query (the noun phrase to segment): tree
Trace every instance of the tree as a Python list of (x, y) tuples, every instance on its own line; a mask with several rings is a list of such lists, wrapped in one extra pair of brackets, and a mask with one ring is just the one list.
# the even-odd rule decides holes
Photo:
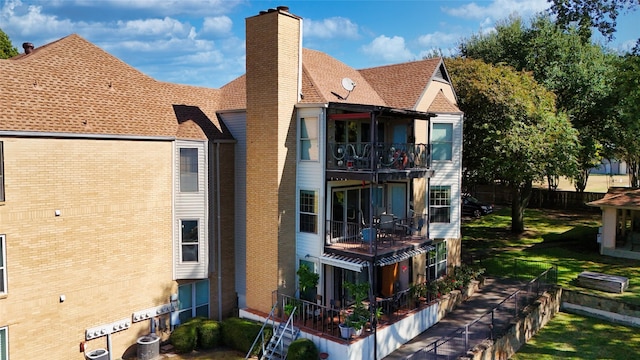
[(491, 65), (479, 60), (457, 58), (446, 60), (459, 100), (459, 106), (465, 113), (463, 148), (463, 165), (467, 182), (498, 181), (510, 189), (512, 197), (512, 231), (521, 233), (524, 229), (524, 211), (530, 198), (533, 181), (541, 180), (550, 169), (562, 175), (570, 170), (575, 160), (577, 135), (564, 114), (556, 114), (555, 96), (535, 81), (531, 74), (517, 71), (506, 65)]
[(617, 17), (621, 11), (630, 11), (634, 10), (636, 6), (640, 5), (640, 0), (547, 0), (552, 4), (549, 11), (557, 17), (557, 24), (566, 29), (573, 24), (578, 24), (579, 33), (585, 41), (589, 41), (591, 34), (591, 29), (596, 28), (608, 41), (613, 39), (617, 24)]
[[(530, 71), (537, 81), (555, 94), (557, 107), (561, 111), (567, 113), (572, 124), (579, 132), (580, 147), (579, 166), (575, 173), (570, 176), (573, 180), (577, 191), (582, 192), (586, 186), (590, 169), (601, 163), (603, 144), (612, 135), (607, 132), (608, 127), (605, 121), (614, 104), (605, 102), (611, 91), (611, 83), (609, 75), (615, 63), (615, 55), (598, 46), (582, 40), (576, 28), (559, 29), (548, 16), (537, 16), (526, 26), (519, 17), (512, 17), (498, 24), (494, 33), (483, 35), (475, 35), (460, 44), (460, 48), (462, 56), (480, 59), (495, 64), (508, 64), (519, 70)], [(552, 178), (558, 174), (549, 174)]]
[(0, 29), (0, 59), (5, 59), (10, 58), (19, 54), (17, 48), (13, 47), (11, 42), (7, 34), (2, 31), (2, 29)]
[(612, 128), (612, 133), (616, 135), (613, 146), (613, 150), (616, 155), (627, 162), (630, 179), (630, 185), (633, 187), (640, 187), (640, 142), (637, 141), (640, 137), (640, 55), (628, 54), (620, 59), (615, 72), (612, 76), (614, 78), (615, 90), (610, 101), (618, 104), (617, 109), (618, 111), (613, 114), (614, 118), (614, 122)]

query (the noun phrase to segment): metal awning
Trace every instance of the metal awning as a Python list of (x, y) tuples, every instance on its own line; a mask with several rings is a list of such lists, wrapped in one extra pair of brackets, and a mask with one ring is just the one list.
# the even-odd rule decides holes
[(368, 267), (368, 261), (351, 257), (329, 253), (324, 253), (319, 259), (320, 263), (329, 265), (357, 272), (361, 272), (363, 268)]
[(377, 266), (385, 266), (397, 263), (418, 255), (425, 253), (436, 249), (433, 245), (424, 245), (418, 248), (389, 256), (383, 257), (377, 260), (375, 264)]

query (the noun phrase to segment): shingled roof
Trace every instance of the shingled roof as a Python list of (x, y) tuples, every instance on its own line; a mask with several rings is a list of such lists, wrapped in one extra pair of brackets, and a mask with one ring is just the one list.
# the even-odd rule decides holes
[[(425, 90), (434, 79), (442, 81), (447, 81), (437, 76), (444, 65), (441, 59), (430, 59), (361, 70), (357, 70), (322, 52), (309, 49), (303, 49), (302, 84), (302, 98), (301, 103), (341, 103), (377, 105), (401, 109), (414, 110)], [(244, 75), (222, 87), (221, 109), (246, 109), (246, 80)], [(460, 113), (460, 109), (440, 92), (429, 106), (428, 112), (451, 113)], [(341, 82), (342, 78), (350, 78), (356, 85), (354, 90), (350, 93), (342, 87)]]
[[(59, 40), (35, 49), (32, 53), (0, 61), (0, 103), (4, 104), (0, 117), (0, 131), (49, 133), (53, 135), (62, 134), (181, 138), (190, 139), (232, 139), (230, 133), (216, 115), (220, 100), (221, 90), (166, 83), (158, 81), (145, 75), (77, 35), (73, 34)], [(189, 107), (190, 111), (177, 107), (183, 105)]]
[(611, 187), (602, 199), (597, 200), (587, 203), (586, 205), (597, 207), (608, 207), (623, 208), (636, 209), (640, 208), (640, 189), (635, 188), (617, 187)]

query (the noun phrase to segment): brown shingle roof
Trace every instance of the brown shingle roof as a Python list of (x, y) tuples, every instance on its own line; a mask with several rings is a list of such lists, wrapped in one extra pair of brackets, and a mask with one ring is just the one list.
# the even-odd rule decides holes
[(441, 58), (433, 58), (424, 60), (391, 65), (359, 70), (364, 77), (376, 90), (384, 99), (389, 106), (404, 109), (415, 109), (419, 99), (430, 82), (442, 62)]
[(442, 90), (440, 90), (434, 99), (431, 103), (428, 109), (428, 112), (441, 113), (461, 113), (461, 110), (455, 104), (451, 103), (447, 97), (444, 94)]
[(602, 199), (597, 200), (587, 203), (586, 205), (597, 207), (633, 208), (640, 208), (640, 189), (635, 188), (615, 187), (611, 187)]
[[(216, 116), (220, 95), (220, 90), (159, 82), (145, 75), (75, 34), (35, 49), (30, 55), (23, 55), (7, 60), (0, 60), (0, 101), (3, 105), (3, 110), (0, 114), (0, 131), (67, 133), (93, 135), (179, 137), (194, 139), (206, 139), (206, 133), (213, 134), (219, 138), (233, 138)], [(202, 116), (209, 120), (208, 129), (190, 130), (179, 129), (181, 121), (175, 111), (174, 105), (186, 105), (200, 109), (199, 119), (194, 121), (202, 126)], [(216, 127), (219, 131), (211, 131), (210, 127)]]

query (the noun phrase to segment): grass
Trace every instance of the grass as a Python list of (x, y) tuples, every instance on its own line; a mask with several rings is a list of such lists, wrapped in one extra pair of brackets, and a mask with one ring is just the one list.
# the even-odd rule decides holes
[(487, 269), (487, 273), (495, 272), (506, 264), (512, 264), (516, 258), (556, 264), (558, 268), (558, 283), (566, 288), (585, 289), (576, 287), (575, 280), (578, 274), (583, 271), (591, 271), (629, 277), (629, 289), (621, 294), (616, 294), (592, 290), (588, 290), (602, 296), (619, 299), (632, 304), (640, 305), (640, 261), (614, 258), (600, 255), (596, 241), (596, 234), (601, 222), (600, 213), (573, 213), (565, 211), (529, 209), (525, 212), (525, 232), (521, 234), (510, 233), (510, 209), (503, 208), (478, 220), (464, 222), (462, 227), (463, 243), (463, 253), (482, 263)]
[(208, 350), (200, 350), (194, 351), (188, 354), (173, 354), (169, 357), (162, 355), (159, 359), (186, 360), (208, 360), (212, 359), (221, 360), (241, 360), (245, 359), (245, 355), (238, 351), (229, 349), (227, 348), (221, 347), (216, 349)]
[(593, 318), (559, 312), (549, 323), (514, 355), (510, 359), (519, 360), (586, 359), (629, 359), (636, 358), (636, 354), (640, 354), (640, 336), (635, 328), (620, 325)]

